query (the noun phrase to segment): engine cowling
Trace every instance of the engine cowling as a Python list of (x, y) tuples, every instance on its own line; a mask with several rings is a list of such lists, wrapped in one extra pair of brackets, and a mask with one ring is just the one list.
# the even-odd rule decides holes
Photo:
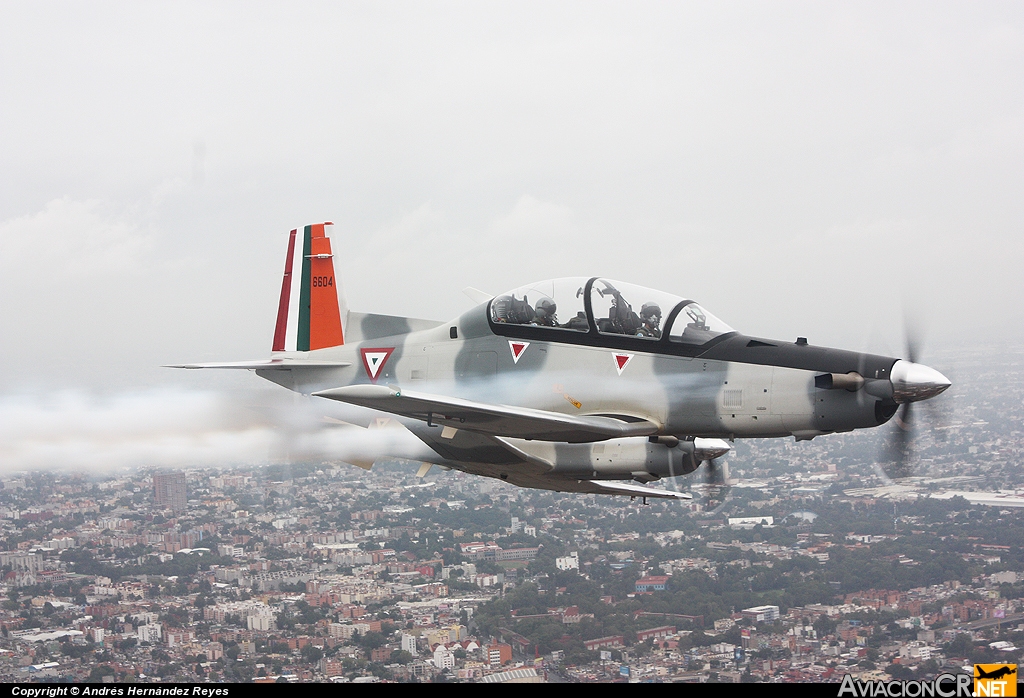
[[(552, 465), (555, 473), (584, 478), (611, 479), (633, 478), (642, 482), (688, 474), (696, 470), (704, 461), (719, 457), (732, 450), (728, 443), (720, 439), (679, 439), (675, 437), (651, 437), (648, 441), (635, 438), (617, 439), (589, 444), (560, 444), (552, 449), (554, 458), (546, 458)], [(538, 444), (538, 450), (548, 450)]]

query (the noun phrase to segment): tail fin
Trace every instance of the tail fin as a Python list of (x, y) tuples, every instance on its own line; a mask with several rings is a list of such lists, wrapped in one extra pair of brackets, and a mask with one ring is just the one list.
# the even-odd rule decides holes
[(290, 236), (272, 351), (310, 351), (344, 344), (343, 317), (348, 315), (343, 291), (335, 274), (328, 231), (334, 224), (327, 222), (290, 231)]

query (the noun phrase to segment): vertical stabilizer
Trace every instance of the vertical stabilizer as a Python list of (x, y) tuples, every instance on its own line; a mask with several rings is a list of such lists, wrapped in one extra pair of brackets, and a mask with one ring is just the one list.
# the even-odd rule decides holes
[(288, 247), (273, 344), (273, 351), (310, 351), (344, 344), (343, 317), (347, 315), (347, 307), (340, 283), (335, 274), (329, 233), (334, 224), (328, 222), (290, 231)]

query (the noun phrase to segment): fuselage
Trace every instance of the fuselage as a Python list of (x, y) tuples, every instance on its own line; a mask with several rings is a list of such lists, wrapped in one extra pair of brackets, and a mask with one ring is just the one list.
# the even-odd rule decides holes
[[(493, 323), (485, 303), (454, 320), (430, 329), (389, 336), (369, 336), (341, 346), (307, 353), (309, 360), (345, 362), (346, 366), (284, 371), (258, 371), (263, 377), (305, 394), (333, 387), (371, 383), (400, 386), (409, 390), (578, 415), (608, 415), (627, 419), (644, 419), (659, 425), (659, 434), (680, 437), (754, 438), (792, 436), (802, 440), (822, 434), (879, 426), (890, 418), (897, 407), (885, 390), (896, 358), (749, 337), (730, 331), (701, 346), (671, 344), (667, 335), (656, 341), (591, 332), (557, 333), (545, 327)], [(883, 387), (872, 391), (822, 388), (822, 376), (855, 374)]]

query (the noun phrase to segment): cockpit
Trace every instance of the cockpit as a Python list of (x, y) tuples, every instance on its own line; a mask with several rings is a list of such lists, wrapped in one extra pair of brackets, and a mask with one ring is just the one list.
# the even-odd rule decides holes
[(560, 332), (632, 337), (639, 341), (655, 342), (667, 337), (669, 342), (694, 346), (701, 346), (721, 335), (735, 331), (694, 301), (644, 287), (597, 277), (591, 278), (577, 277), (545, 281), (521, 287), (491, 299), (488, 316), (494, 326), (515, 325), (549, 329), (554, 340)]

